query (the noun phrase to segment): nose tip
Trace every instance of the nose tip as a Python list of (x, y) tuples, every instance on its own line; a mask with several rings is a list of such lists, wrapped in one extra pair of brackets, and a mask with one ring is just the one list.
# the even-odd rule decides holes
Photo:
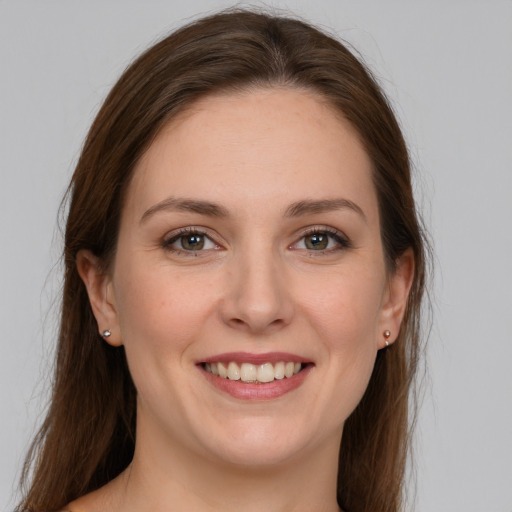
[(287, 324), (285, 318), (279, 317), (278, 311), (275, 313), (269, 310), (262, 310), (246, 309), (242, 312), (240, 307), (237, 312), (233, 312), (233, 314), (226, 317), (225, 321), (233, 328), (255, 334), (265, 333), (269, 333), (279, 329)]
[(254, 334), (269, 333), (280, 329), (289, 324), (293, 315), (293, 309), (289, 291), (284, 282), (282, 274), (278, 270), (274, 262), (263, 263), (261, 259), (250, 266), (246, 264), (240, 268), (232, 269), (222, 305), (221, 312), (224, 322), (233, 328)]

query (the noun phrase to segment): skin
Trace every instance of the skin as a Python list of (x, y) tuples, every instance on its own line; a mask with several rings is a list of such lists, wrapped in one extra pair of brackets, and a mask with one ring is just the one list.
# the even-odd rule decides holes
[[(178, 116), (162, 131), (137, 166), (124, 203), (116, 257), (108, 273), (102, 273), (95, 255), (82, 250), (76, 258), (80, 275), (86, 284), (100, 332), (108, 328), (113, 332), (107, 343), (125, 348), (132, 377), (138, 391), (138, 420), (135, 458), (129, 468), (109, 485), (69, 505), (73, 512), (108, 510), (117, 511), (221, 510), (228, 511), (336, 511), (337, 456), (344, 423), (361, 398), (369, 380), (377, 352), (386, 344), (382, 333), (389, 328), (392, 344), (399, 330), (413, 273), (412, 255), (407, 250), (392, 276), (386, 270), (381, 240), (377, 198), (371, 177), (372, 165), (351, 125), (311, 92), (293, 89), (269, 89), (206, 97)], [(275, 351), (293, 353), (310, 362), (310, 370), (299, 387), (273, 400), (240, 400), (220, 391), (206, 379), (197, 362), (224, 352), (266, 353)], [(222, 208), (224, 216), (170, 208), (168, 198), (212, 202)], [(184, 250), (176, 231), (188, 227), (206, 232), (204, 250)], [(337, 201), (336, 206), (316, 211), (305, 209), (290, 217), (289, 207), (302, 201)], [(310, 228), (329, 238), (326, 250), (311, 249)], [(335, 239), (338, 235), (349, 243), (342, 245)]]

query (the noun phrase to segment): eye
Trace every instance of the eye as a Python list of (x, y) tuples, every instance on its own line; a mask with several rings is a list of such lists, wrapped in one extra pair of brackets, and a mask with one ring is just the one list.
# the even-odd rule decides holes
[(350, 247), (350, 243), (346, 237), (336, 230), (326, 229), (316, 229), (315, 229), (308, 232), (290, 248), (317, 252), (341, 250)]
[(220, 248), (212, 239), (203, 232), (199, 230), (191, 228), (185, 228), (166, 239), (163, 244), (166, 249), (177, 252), (198, 252)]
[(331, 241), (329, 235), (322, 233), (313, 233), (315, 234), (308, 235), (304, 237), (304, 244), (308, 250), (324, 250), (328, 248)]

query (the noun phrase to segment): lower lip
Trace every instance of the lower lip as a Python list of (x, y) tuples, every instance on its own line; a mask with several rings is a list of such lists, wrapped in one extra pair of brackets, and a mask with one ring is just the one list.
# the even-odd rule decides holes
[(251, 401), (259, 401), (275, 399), (284, 395), (299, 387), (304, 381), (313, 365), (308, 365), (298, 373), (289, 378), (285, 378), (267, 383), (247, 383), (240, 380), (232, 380), (213, 375), (205, 370), (202, 366), (198, 366), (208, 381), (215, 387), (221, 391), (237, 399)]

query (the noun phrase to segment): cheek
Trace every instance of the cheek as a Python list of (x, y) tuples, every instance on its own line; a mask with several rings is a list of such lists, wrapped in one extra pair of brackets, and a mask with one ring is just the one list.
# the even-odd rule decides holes
[(314, 288), (316, 293), (310, 293), (303, 303), (305, 309), (310, 310), (310, 316), (314, 321), (316, 328), (324, 334), (321, 338), (330, 340), (332, 349), (338, 349), (343, 351), (361, 346), (376, 341), (375, 336), (381, 310), (381, 305), (385, 281), (384, 273), (377, 273), (371, 268), (360, 267), (346, 272), (342, 271), (334, 272), (328, 276)]
[(131, 279), (121, 279), (116, 289), (116, 302), (118, 306), (118, 315), (121, 333), (128, 354), (145, 359), (152, 356), (158, 360), (164, 355), (166, 359), (175, 361), (185, 352), (191, 341), (210, 315), (214, 299), (211, 294), (212, 287), (182, 272), (172, 272), (167, 268), (158, 269), (153, 266), (134, 265), (119, 269)]
[(323, 284), (324, 293), (311, 296), (305, 307), (309, 309), (309, 315), (327, 360), (329, 385), (323, 389), (323, 393), (327, 393), (326, 400), (332, 404), (332, 410), (338, 421), (344, 421), (356, 406), (364, 393), (372, 373), (377, 352), (377, 334), (380, 316), (382, 295), (385, 282), (384, 273), (380, 274), (366, 271), (361, 267), (355, 272), (334, 274)]
[(174, 418), (165, 420), (169, 424), (179, 424), (178, 418), (187, 417), (180, 396), (194, 391), (187, 388), (189, 382), (191, 353), (195, 341), (202, 336), (202, 330), (208, 327), (214, 300), (211, 294), (212, 286), (207, 286), (179, 271), (172, 272), (167, 266), (149, 265), (134, 265), (119, 267), (124, 273), (117, 286), (119, 326), (132, 379), (138, 392), (139, 406), (152, 411), (155, 416), (160, 416), (158, 404), (165, 400), (167, 411), (179, 411)]

